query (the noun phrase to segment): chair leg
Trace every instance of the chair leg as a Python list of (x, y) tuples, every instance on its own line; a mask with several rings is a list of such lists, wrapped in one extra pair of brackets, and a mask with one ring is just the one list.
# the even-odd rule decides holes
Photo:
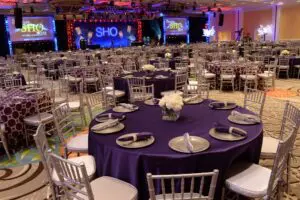
[(11, 159), (11, 158), (8, 148), (6, 141), (2, 143), (4, 144), (3, 145), (6, 153), (10, 161)]

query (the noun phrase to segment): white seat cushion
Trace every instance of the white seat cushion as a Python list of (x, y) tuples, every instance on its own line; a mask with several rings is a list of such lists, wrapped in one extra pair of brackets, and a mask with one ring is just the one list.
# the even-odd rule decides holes
[(264, 137), (263, 140), (262, 148), (261, 152), (261, 156), (264, 157), (275, 157), (275, 153), (276, 154), (279, 143), (279, 140), (275, 138), (269, 137)]
[(88, 134), (83, 134), (85, 135), (78, 135), (74, 137), (70, 140), (68, 141), (67, 145), (67, 149), (72, 152), (87, 152), (88, 150)]
[[(137, 189), (133, 186), (130, 184), (118, 179), (111, 177), (104, 176), (94, 180), (90, 183), (91, 187), (94, 197), (95, 200), (137, 200)], [(80, 197), (86, 200), (88, 200), (88, 197), (83, 195), (79, 194)]]
[(294, 67), (300, 69), (300, 65), (294, 65)]
[(231, 177), (226, 180), (226, 187), (231, 190), (239, 194), (252, 198), (260, 198), (265, 196), (267, 192), (268, 185), (270, 178), (271, 174), (271, 170), (262, 166), (254, 164), (249, 164), (243, 163), (245, 164), (238, 164), (232, 167), (231, 166), (231, 171), (228, 173), (233, 176), (229, 176)]
[(54, 99), (55, 104), (61, 104), (65, 102), (66, 102), (67, 99), (63, 97), (55, 97), (55, 101)]
[(81, 82), (82, 80), (82, 78), (78, 78), (71, 76), (69, 76), (68, 81), (74, 83), (72, 82), (78, 83), (76, 82)]
[(220, 76), (222, 80), (230, 80), (235, 79), (235, 75), (222, 75)]
[(273, 77), (273, 75), (271, 74), (261, 73), (263, 74), (258, 74), (258, 76), (259, 78), (268, 79)]
[(257, 76), (253, 75), (240, 75), (240, 78), (244, 80), (256, 80), (257, 78)]
[(182, 91), (178, 91), (177, 89), (177, 91), (173, 90), (171, 91), (167, 91), (161, 92), (162, 97), (163, 96), (172, 94), (177, 93), (175, 94), (183, 95), (183, 92)]
[(288, 69), (290, 67), (288, 66), (281, 65), (277, 67), (280, 69)]
[(83, 80), (87, 83), (93, 83), (98, 81), (99, 79), (96, 77), (92, 77), (94, 78), (86, 78)]
[(198, 83), (198, 81), (193, 80), (189, 80), (189, 85), (197, 85)]
[(110, 96), (113, 96), (115, 93), (115, 95), (117, 98), (125, 96), (125, 92), (120, 90), (115, 90), (113, 91), (108, 91), (106, 94)]
[(24, 117), (24, 122), (29, 125), (38, 126), (42, 123), (43, 123), (53, 120), (53, 115), (49, 113), (45, 113), (47, 112), (43, 113), (40, 113), (40, 116), (41, 120), (40, 122), (39, 116), (38, 114), (26, 117), (25, 119)]
[[(87, 173), (88, 176), (90, 180), (92, 180), (95, 174), (96, 170), (95, 160), (93, 156), (86, 155), (88, 156), (82, 156), (78, 157), (70, 158), (68, 160), (78, 164), (80, 163), (84, 163)], [(58, 183), (60, 182), (57, 174), (55, 170), (53, 170), (52, 175), (52, 180)]]
[(70, 106), (71, 111), (78, 110), (80, 107), (80, 102), (78, 101), (74, 101), (72, 102), (68, 102), (69, 108)]
[(217, 77), (216, 76), (216, 74), (210, 73), (205, 73), (204, 76), (204, 78), (209, 79)]
[[(166, 195), (165, 199), (164, 197), (161, 193), (160, 195), (156, 195), (156, 200), (173, 200), (173, 198), (172, 194), (166, 194)], [(175, 193), (174, 199), (178, 200), (182, 199), (181, 197), (181, 193)], [(189, 193), (184, 193), (184, 195), (183, 199), (191, 199), (190, 196), (191, 198), (191, 194)], [(192, 197), (194, 198), (198, 198), (200, 197), (199, 193), (193, 193)]]

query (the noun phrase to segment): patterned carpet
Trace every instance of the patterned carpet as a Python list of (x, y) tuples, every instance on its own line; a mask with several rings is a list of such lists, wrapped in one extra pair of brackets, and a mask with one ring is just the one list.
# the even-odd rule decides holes
[[(14, 162), (9, 162), (3, 158), (0, 158), (0, 170), (0, 200), (13, 199), (40, 200), (46, 199), (48, 192), (46, 185), (45, 187), (46, 180), (42, 165), (37, 161), (39, 160), (38, 156), (33, 156), (35, 150), (32, 149), (28, 152), (24, 151), (15, 156)], [(299, 80), (278, 80), (276, 83), (276, 91), (268, 92), (265, 109), (263, 114), (264, 130), (264, 134), (270, 136), (278, 136), (280, 128), (280, 124), (286, 100), (290, 101), (300, 108), (300, 98), (299, 94), (300, 82)], [(288, 196), (287, 193), (283, 199), (288, 200), (300, 200), (300, 194), (300, 133), (298, 135), (293, 153), (293, 158), (291, 164), (292, 169), (291, 172), (291, 177), (289, 185), (290, 190)], [(243, 106), (243, 92), (228, 92), (212, 91), (209, 98), (218, 100), (233, 101)], [(262, 165), (268, 166), (272, 165), (272, 160), (261, 160)], [(29, 165), (33, 160), (35, 163)], [(28, 159), (28, 155), (32, 160)], [(12, 168), (8, 166), (10, 166), (15, 166)]]

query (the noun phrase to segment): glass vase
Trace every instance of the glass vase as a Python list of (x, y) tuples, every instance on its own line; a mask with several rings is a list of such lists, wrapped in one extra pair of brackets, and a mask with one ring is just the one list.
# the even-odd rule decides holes
[(163, 108), (162, 109), (162, 120), (169, 121), (177, 121), (179, 119), (180, 115), (180, 111), (175, 111), (171, 109)]

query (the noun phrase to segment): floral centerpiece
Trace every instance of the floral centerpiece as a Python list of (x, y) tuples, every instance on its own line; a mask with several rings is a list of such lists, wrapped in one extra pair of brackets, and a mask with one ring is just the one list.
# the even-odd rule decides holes
[(182, 110), (183, 106), (184, 105), (182, 96), (178, 94), (174, 93), (175, 94), (170, 94), (165, 96), (160, 100), (159, 105), (162, 109), (162, 119), (168, 121), (175, 121), (179, 119), (180, 115), (180, 111)]
[(165, 54), (165, 58), (169, 58), (168, 59), (172, 58), (172, 54), (168, 52), (166, 53)]
[(283, 50), (282, 52), (281, 50), (281, 55), (286, 56), (284, 55), (289, 55), (291, 53), (287, 50)]
[(142, 66), (143, 71), (150, 71), (148, 72), (153, 71), (155, 70), (155, 66), (150, 64), (147, 64)]

